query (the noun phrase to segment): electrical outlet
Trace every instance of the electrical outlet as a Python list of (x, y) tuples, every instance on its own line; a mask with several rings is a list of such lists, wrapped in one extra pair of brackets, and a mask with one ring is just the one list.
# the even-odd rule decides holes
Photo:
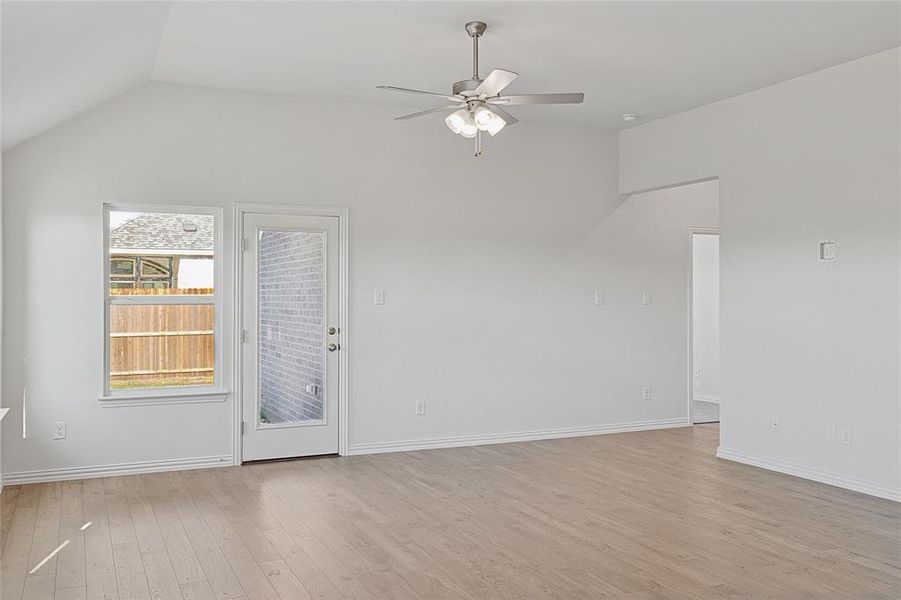
[(642, 294), (642, 304), (645, 305), (649, 305), (652, 303), (651, 292), (649, 291), (644, 291)]
[(67, 425), (65, 421), (61, 421), (53, 423), (53, 439), (56, 440), (66, 439), (67, 435)]
[(650, 386), (645, 386), (642, 390), (642, 400), (645, 401), (649, 401), (651, 398), (651, 390)]
[(833, 423), (826, 423), (826, 440), (832, 442), (836, 442), (836, 425)]
[(780, 433), (782, 430), (782, 424), (779, 418), (778, 417), (774, 417), (772, 418), (771, 427), (773, 432), (776, 433)]
[(425, 414), (425, 401), (421, 400), (417, 400), (415, 406), (415, 413), (417, 416), (421, 416)]
[(696, 378), (700, 378), (702, 373), (702, 370), (699, 368), (695, 370), (695, 376)]
[(594, 304), (597, 305), (603, 305), (604, 303), (604, 296), (602, 291), (595, 291), (594, 296)]
[(385, 290), (381, 289), (376, 289), (374, 292), (374, 305), (385, 305)]
[(848, 446), (852, 446), (852, 431), (850, 426), (849, 426), (842, 429), (841, 434), (841, 439), (842, 443)]

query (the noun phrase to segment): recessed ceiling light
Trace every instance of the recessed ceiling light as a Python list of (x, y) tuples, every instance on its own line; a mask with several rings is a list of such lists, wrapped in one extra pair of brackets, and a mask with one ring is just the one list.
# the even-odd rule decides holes
[(636, 113), (625, 113), (621, 115), (624, 122), (633, 122), (639, 119), (640, 115)]

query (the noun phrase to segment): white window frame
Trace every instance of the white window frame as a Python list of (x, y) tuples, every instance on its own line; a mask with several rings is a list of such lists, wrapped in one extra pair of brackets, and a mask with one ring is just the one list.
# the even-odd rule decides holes
[[(226, 317), (223, 304), (224, 293), (223, 264), (225, 260), (223, 249), (223, 209), (215, 207), (201, 207), (193, 206), (103, 203), (102, 207), (103, 243), (103, 276), (102, 284), (103, 314), (102, 333), (103, 337), (102, 392), (98, 399), (103, 406), (115, 406), (225, 401), (228, 392), (225, 387), (223, 325)], [(156, 304), (210, 304), (214, 305), (213, 348), (214, 381), (211, 385), (116, 390), (110, 389), (110, 337), (109, 330), (110, 308), (114, 304), (123, 305)], [(110, 268), (109, 225), (111, 212), (117, 211), (209, 215), (214, 217), (214, 247), (213, 251), (214, 269), (213, 296), (188, 295), (180, 296), (128, 296), (114, 297), (109, 294)]]

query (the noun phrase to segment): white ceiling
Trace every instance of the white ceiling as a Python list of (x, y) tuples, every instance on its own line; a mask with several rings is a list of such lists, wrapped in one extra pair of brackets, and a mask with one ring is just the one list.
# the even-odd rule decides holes
[(378, 83), (445, 92), (455, 80), (470, 77), (471, 44), (462, 27), (467, 20), (485, 20), (489, 27), (481, 45), (482, 73), (499, 66), (522, 74), (508, 90), (513, 93), (585, 91), (584, 105), (516, 107), (516, 115), (526, 120), (620, 128), (622, 112), (639, 112), (645, 122), (900, 45), (901, 4), (894, 2), (178, 2), (3, 2), (2, 6), (2, 54), (3, 148), (10, 147), (142, 82), (152, 80), (398, 106), (398, 114), (435, 105), (427, 98), (375, 90)]
[(148, 80), (169, 10), (169, 3), (137, 2), (4, 2), (2, 6), (2, 115), (2, 148), (6, 149), (43, 132), (68, 119)]

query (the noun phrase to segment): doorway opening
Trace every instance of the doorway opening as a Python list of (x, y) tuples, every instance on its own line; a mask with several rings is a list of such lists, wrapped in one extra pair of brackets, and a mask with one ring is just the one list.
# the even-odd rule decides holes
[(689, 413), (692, 424), (720, 423), (720, 327), (719, 303), (720, 285), (719, 246), (720, 237), (718, 229), (692, 228), (690, 232), (690, 244), (691, 252), (689, 289), (690, 293), (690, 334)]

